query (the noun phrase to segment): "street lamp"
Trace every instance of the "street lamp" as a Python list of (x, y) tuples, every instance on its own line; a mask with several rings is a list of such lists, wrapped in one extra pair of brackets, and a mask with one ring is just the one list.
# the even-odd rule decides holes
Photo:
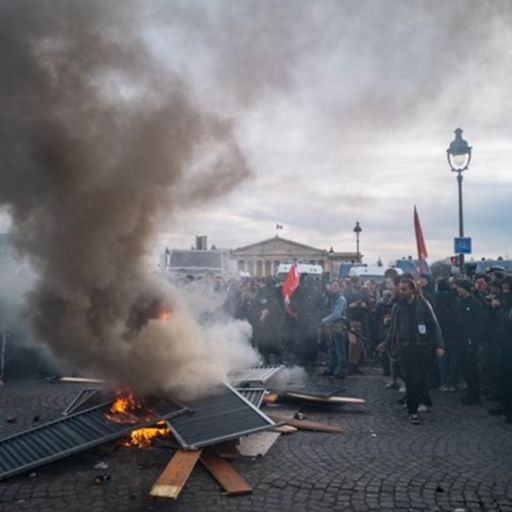
[[(455, 131), (455, 139), (451, 142), (447, 151), (447, 159), (452, 172), (457, 172), (458, 192), (459, 220), (459, 236), (460, 238), (464, 237), (463, 214), (462, 188), (463, 172), (468, 169), (471, 159), (471, 152), (472, 148), (468, 144), (462, 137), (463, 130), (458, 127)], [(464, 254), (459, 254), (459, 262), (461, 273), (464, 271)]]
[(357, 221), (355, 226), (353, 230), (356, 235), (356, 260), (359, 264), (360, 260), (360, 256), (359, 241), (359, 236), (362, 231), (362, 229), (358, 221)]

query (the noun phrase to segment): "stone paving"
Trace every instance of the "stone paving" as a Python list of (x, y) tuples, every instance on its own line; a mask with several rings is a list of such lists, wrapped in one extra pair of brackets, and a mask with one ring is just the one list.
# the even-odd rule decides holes
[[(9, 512), (196, 511), (319, 511), (494, 511), (512, 511), (512, 425), (504, 423), (503, 418), (488, 415), (483, 406), (461, 406), (458, 395), (433, 392), (434, 410), (422, 415), (422, 426), (410, 426), (404, 411), (395, 401), (401, 396), (397, 391), (384, 390), (384, 379), (377, 368), (368, 368), (365, 376), (349, 377), (346, 381), (347, 395), (367, 398), (367, 407), (301, 408), (309, 419), (344, 425), (347, 433), (341, 435), (306, 432), (281, 437), (263, 459), (238, 459), (232, 463), (254, 488), (253, 494), (245, 497), (226, 497), (202, 467), (196, 467), (178, 501), (154, 500), (147, 497), (150, 487), (173, 454), (168, 447), (156, 447), (146, 450), (109, 445), (109, 450), (95, 449), (87, 451), (0, 483), (0, 512)], [(34, 416), (39, 415), (44, 420), (56, 418), (81, 386), (74, 384), (54, 384), (35, 380), (10, 382), (0, 390), (0, 437), (34, 425)], [(99, 486), (93, 482), (99, 471), (93, 466), (100, 461), (107, 462), (111, 480)], [(6, 423), (7, 416), (17, 416), (17, 423)], [(318, 376), (317, 382), (328, 382)]]

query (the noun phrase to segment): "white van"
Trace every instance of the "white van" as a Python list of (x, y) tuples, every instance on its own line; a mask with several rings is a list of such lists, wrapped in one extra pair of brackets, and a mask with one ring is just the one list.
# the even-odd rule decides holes
[(378, 283), (385, 282), (386, 278), (391, 277), (394, 275), (398, 275), (399, 276), (403, 274), (403, 270), (399, 268), (379, 266), (375, 265), (368, 266), (358, 266), (351, 268), (349, 272), (349, 276), (358, 276), (363, 281), (372, 280)]
[[(297, 268), (299, 275), (304, 274), (314, 275), (321, 277), (323, 274), (323, 269), (320, 265), (312, 264), (298, 263)], [(285, 281), (288, 274), (293, 263), (281, 263), (278, 267), (276, 274), (276, 279), (279, 281)]]

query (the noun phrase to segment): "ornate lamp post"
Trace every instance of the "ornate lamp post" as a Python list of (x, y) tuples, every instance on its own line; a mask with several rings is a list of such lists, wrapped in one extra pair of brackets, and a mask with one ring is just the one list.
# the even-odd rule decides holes
[(362, 231), (362, 229), (358, 221), (357, 221), (355, 226), (353, 230), (356, 235), (356, 259), (359, 264), (360, 261), (360, 253), (359, 240), (359, 236)]
[[(452, 172), (457, 172), (458, 192), (459, 222), (459, 236), (460, 238), (464, 237), (463, 210), (462, 189), (462, 182), (463, 178), (462, 173), (467, 170), (471, 159), (471, 152), (472, 148), (468, 144), (462, 137), (463, 130), (458, 127), (455, 131), (455, 139), (451, 142), (447, 151), (447, 159)], [(460, 270), (462, 274), (464, 270), (464, 254), (460, 254), (459, 259)]]

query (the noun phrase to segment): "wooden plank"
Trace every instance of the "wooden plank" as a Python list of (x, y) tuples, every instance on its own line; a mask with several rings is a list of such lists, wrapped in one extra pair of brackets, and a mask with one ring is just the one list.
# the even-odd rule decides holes
[(213, 447), (208, 447), (203, 450), (200, 459), (201, 462), (208, 471), (224, 490), (226, 495), (233, 496), (238, 496), (252, 493), (252, 488), (228, 462), (220, 457)]
[(363, 405), (366, 403), (364, 399), (348, 397), (333, 396), (326, 398), (316, 396), (308, 395), (292, 392), (286, 392), (283, 396), (294, 398), (310, 401), (323, 403), (330, 404), (340, 404)]
[(268, 415), (273, 421), (278, 422), (282, 422), (294, 427), (300, 430), (308, 430), (321, 432), (336, 433), (344, 433), (344, 428), (339, 425), (333, 425), (322, 423), (305, 420), (301, 420), (283, 417), (284, 416)]
[(149, 494), (154, 497), (163, 497), (176, 500), (186, 483), (191, 473), (201, 454), (201, 450), (193, 450), (189, 451), (183, 450), (178, 450), (174, 455), (153, 485)]

